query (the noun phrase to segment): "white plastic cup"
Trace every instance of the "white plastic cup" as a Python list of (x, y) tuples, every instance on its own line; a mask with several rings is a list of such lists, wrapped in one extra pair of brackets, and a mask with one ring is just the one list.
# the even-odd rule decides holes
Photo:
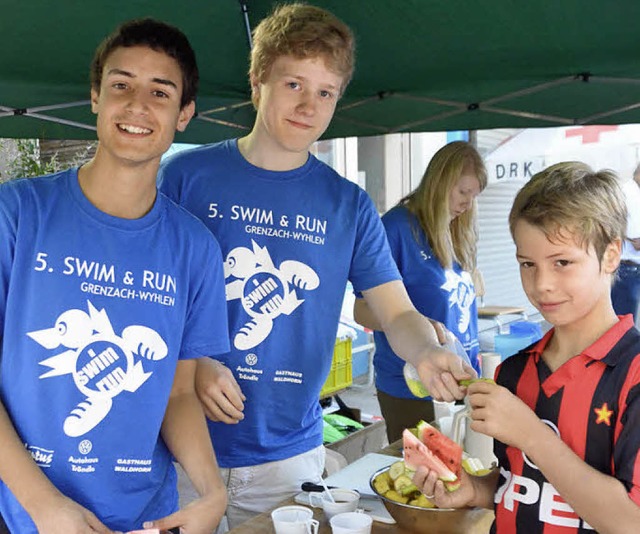
[(276, 534), (317, 534), (319, 526), (319, 522), (313, 518), (313, 511), (303, 506), (292, 505), (278, 508), (272, 511), (271, 516)]
[(480, 352), (481, 368), (481, 373), (483, 378), (495, 379), (495, 372), (502, 359), (500, 352)]
[(333, 534), (370, 534), (372, 526), (372, 517), (366, 514), (358, 512), (347, 512), (335, 515), (330, 520), (330, 524)]
[(451, 409), (454, 404), (453, 402), (437, 401), (433, 400), (434, 410), (434, 415), (435, 421), (439, 422), (441, 418), (451, 415)]
[(309, 493), (309, 501), (312, 506), (322, 508), (327, 519), (330, 519), (334, 516), (340, 513), (351, 512), (355, 512), (358, 506), (360, 497), (359, 493), (353, 490), (338, 488), (334, 488), (329, 490), (335, 502), (332, 502), (324, 491), (320, 493), (315, 492)]

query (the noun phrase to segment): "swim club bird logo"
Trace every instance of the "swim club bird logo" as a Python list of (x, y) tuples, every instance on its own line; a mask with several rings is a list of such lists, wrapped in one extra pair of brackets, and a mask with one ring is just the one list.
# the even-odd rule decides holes
[(471, 316), (470, 309), (475, 297), (475, 292), (473, 288), (471, 276), (468, 272), (463, 271), (461, 275), (457, 273), (452, 269), (445, 269), (445, 282), (440, 288), (449, 292), (449, 307), (457, 306), (460, 311), (460, 316), (458, 322), (458, 329), (461, 334), (468, 330)]
[(63, 348), (61, 352), (38, 363), (50, 369), (40, 375), (41, 380), (71, 374), (77, 388), (86, 398), (70, 411), (63, 425), (64, 433), (71, 437), (82, 436), (98, 425), (108, 415), (113, 403), (112, 399), (124, 391), (135, 392), (153, 373), (144, 371), (141, 359), (135, 362), (134, 355), (149, 361), (161, 360), (168, 355), (168, 346), (157, 332), (145, 326), (135, 325), (126, 327), (119, 336), (115, 333), (105, 309), (98, 310), (88, 301), (88, 313), (79, 309), (71, 309), (62, 313), (51, 328), (28, 332), (28, 336), (47, 349), (52, 350)]
[(225, 280), (233, 279), (226, 284), (226, 301), (241, 299), (243, 308), (251, 318), (234, 336), (234, 347), (239, 350), (248, 350), (256, 346), (266, 339), (272, 330), (274, 320), (281, 315), (289, 315), (304, 302), (304, 299), (299, 299), (295, 289), (314, 290), (321, 284), (317, 273), (308, 266), (298, 261), (290, 260), (284, 261), (276, 268), (266, 247), (260, 247), (252, 239), (252, 248), (238, 247), (230, 251), (224, 263)]

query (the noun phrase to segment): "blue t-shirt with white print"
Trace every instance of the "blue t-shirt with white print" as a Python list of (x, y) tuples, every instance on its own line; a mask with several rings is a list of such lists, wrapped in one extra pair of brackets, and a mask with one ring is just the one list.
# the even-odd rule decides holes
[[(424, 233), (420, 228), (417, 219), (403, 206), (397, 206), (383, 216), (382, 221), (386, 230), (391, 250), (410, 298), (416, 308), (420, 313), (445, 325), (461, 342), (474, 368), (479, 371), (478, 356), (479, 351), (477, 309), (475, 290), (470, 274), (462, 269), (456, 261), (451, 269), (444, 269), (433, 253)], [(407, 387), (403, 374), (404, 361), (393, 352), (384, 333), (377, 330), (374, 334), (376, 349), (374, 357), (376, 388), (397, 398), (416, 398)]]
[[(9, 182), (0, 186), (0, 395), (20, 438), (44, 474), (67, 496), (92, 511), (111, 529), (125, 531), (142, 528), (143, 522), (173, 513), (178, 507), (177, 483), (171, 455), (159, 433), (179, 360), (226, 352), (229, 348), (221, 253), (218, 244), (201, 222), (160, 193), (149, 213), (137, 220), (119, 219), (98, 210), (83, 196), (75, 169), (53, 175)], [(35, 525), (7, 487), (0, 482), (0, 510), (12, 533), (36, 534)]]
[(220, 243), (224, 258), (231, 352), (220, 358), (232, 371), (246, 397), (244, 419), (238, 424), (210, 423), (210, 430), (219, 464), (226, 468), (247, 466), (285, 459), (310, 450), (322, 444), (322, 412), (318, 401), (319, 394), (330, 369), (339, 318), (347, 281), (351, 281), (355, 289), (362, 291), (399, 278), (380, 219), (368, 195), (360, 188), (311, 155), (303, 166), (290, 171), (269, 171), (253, 166), (238, 151), (236, 139), (181, 152), (166, 159), (160, 170), (161, 190), (206, 223)]

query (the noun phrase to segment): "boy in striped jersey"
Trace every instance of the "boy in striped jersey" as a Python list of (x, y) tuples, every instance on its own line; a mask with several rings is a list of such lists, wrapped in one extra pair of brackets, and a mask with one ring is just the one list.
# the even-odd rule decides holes
[(415, 475), (415, 482), (442, 507), (482, 506), (495, 509), (496, 519), (491, 533), (529, 533), (640, 532), (640, 333), (633, 325), (632, 315), (617, 317), (611, 303), (610, 288), (620, 261), (621, 243), (625, 233), (626, 209), (616, 175), (607, 171), (595, 172), (580, 162), (559, 163), (535, 175), (517, 195), (510, 214), (510, 229), (516, 245), (523, 287), (530, 301), (554, 327), (538, 342), (503, 362), (497, 371), (497, 384), (479, 382), (468, 386), (474, 430), (493, 436), (500, 467), (485, 477), (464, 476), (460, 490), (448, 494), (435, 474), (421, 467)]

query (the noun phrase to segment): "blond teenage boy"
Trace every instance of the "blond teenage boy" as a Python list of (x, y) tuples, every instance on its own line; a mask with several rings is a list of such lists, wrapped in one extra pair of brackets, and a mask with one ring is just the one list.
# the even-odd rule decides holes
[(610, 288), (620, 261), (621, 243), (625, 233), (626, 211), (615, 174), (607, 171), (595, 172), (580, 162), (559, 163), (535, 175), (518, 194), (510, 214), (510, 227), (517, 249), (523, 287), (530, 301), (554, 327), (539, 342), (504, 361), (497, 371), (497, 384), (475, 383), (468, 387), (474, 422), (472, 429), (493, 436), (500, 467), (484, 478), (465, 476), (460, 490), (448, 494), (433, 474), (420, 467), (414, 481), (441, 506), (472, 506), (495, 507), (496, 517), (493, 533), (572, 533), (592, 531), (624, 534), (638, 531), (640, 518), (640, 333), (635, 329), (631, 316), (616, 316), (611, 303)]
[(308, 148), (325, 132), (353, 72), (354, 42), (350, 29), (330, 13), (314, 6), (293, 4), (279, 7), (255, 28), (250, 73), (252, 98), (258, 114), (252, 131), (245, 137), (186, 151), (172, 158), (161, 168), (162, 190), (204, 221), (218, 239), (224, 255), (232, 350), (222, 358), (201, 360), (198, 366), (198, 392), (210, 420), (211, 434), (230, 494), (228, 517), (231, 527), (300, 491), (301, 482), (318, 479), (323, 470), (322, 412), (318, 402), (320, 390), (329, 371), (340, 311), (348, 279), (362, 293), (381, 323), (396, 353), (415, 364), (435, 398), (449, 400), (463, 396), (456, 380), (474, 372), (463, 367), (460, 358), (439, 347), (433, 326), (411, 306), (390, 252), (378, 214), (366, 193), (311, 155)]
[[(122, 23), (97, 49), (92, 65), (91, 106), (97, 117), (98, 148), (93, 159), (85, 165), (53, 175), (9, 182), (0, 186), (0, 438), (0, 510), (12, 534), (78, 534), (136, 530), (141, 528), (176, 529), (193, 534), (210, 534), (225, 512), (226, 496), (194, 385), (197, 357), (226, 352), (229, 348), (220, 250), (214, 238), (200, 222), (156, 190), (156, 175), (161, 156), (172, 143), (176, 130), (184, 131), (194, 112), (198, 73), (194, 54), (185, 36), (176, 28), (149, 18)], [(188, 507), (179, 511), (174, 457), (183, 467), (201, 496)]]

